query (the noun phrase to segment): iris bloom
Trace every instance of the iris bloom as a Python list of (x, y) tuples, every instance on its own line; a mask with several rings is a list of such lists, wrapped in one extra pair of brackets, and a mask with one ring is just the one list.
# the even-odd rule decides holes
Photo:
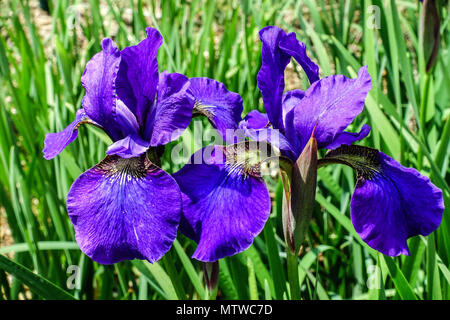
[[(316, 171), (319, 166), (331, 163), (345, 163), (357, 171), (358, 179), (351, 203), (351, 217), (356, 230), (363, 240), (371, 247), (387, 255), (408, 254), (407, 239), (418, 234), (427, 235), (438, 227), (442, 218), (443, 208), (442, 192), (416, 170), (404, 167), (390, 157), (375, 149), (350, 145), (370, 134), (370, 127), (366, 124), (356, 133), (344, 131), (362, 111), (366, 96), (371, 88), (371, 79), (366, 67), (360, 68), (357, 78), (350, 79), (342, 75), (331, 76), (320, 79), (317, 66), (307, 57), (305, 45), (297, 40), (294, 33), (287, 34), (277, 27), (266, 27), (260, 31), (262, 46), (262, 64), (257, 79), (267, 114), (251, 111), (239, 125), (253, 139), (266, 141), (276, 146), (291, 167), (290, 186), (300, 185), (296, 179), (305, 177), (294, 172), (309, 172), (313, 178), (299, 188), (287, 189), (293, 204), (299, 199), (314, 202)], [(199, 243), (193, 257), (202, 261), (212, 261), (241, 252), (250, 246), (255, 236), (262, 230), (270, 212), (270, 199), (259, 169), (259, 165), (250, 161), (239, 161), (238, 145), (215, 146), (201, 164), (188, 164), (174, 175), (183, 193), (183, 215), (180, 226), (181, 231)], [(296, 90), (284, 92), (284, 70), (292, 57), (302, 66), (311, 84), (306, 91)], [(296, 221), (287, 221), (285, 231), (287, 243), (296, 249), (293, 237)], [(210, 98), (218, 103), (224, 101), (231, 93), (210, 90)], [(331, 149), (326, 158), (317, 161), (317, 148)], [(196, 158), (206, 150), (199, 150), (192, 158)], [(301, 202), (297, 207), (312, 210)], [(305, 187), (311, 193), (309, 197), (304, 197)], [(305, 163), (310, 165), (305, 171), (301, 166)], [(237, 108), (232, 103), (227, 110)], [(304, 159), (309, 155), (309, 162)]]
[[(367, 136), (370, 130), (369, 125), (364, 125), (358, 134), (344, 131), (357, 115), (363, 111), (365, 98), (371, 87), (371, 79), (366, 67), (361, 68), (356, 79), (349, 79), (341, 75), (329, 76), (319, 80), (317, 66), (306, 56), (304, 44), (298, 41), (294, 33), (286, 34), (282, 29), (270, 26), (259, 31), (262, 44), (262, 65), (258, 75), (258, 85), (261, 91), (267, 115), (253, 113), (248, 115), (242, 125), (250, 129), (260, 129), (262, 120), (254, 121), (266, 116), (272, 127), (280, 131), (279, 147), (282, 153), (295, 164), (311, 139), (315, 139), (318, 148), (333, 149), (318, 165), (334, 162), (347, 164), (357, 171), (358, 180), (351, 201), (351, 218), (356, 231), (368, 245), (386, 255), (395, 256), (401, 254), (408, 254), (407, 239), (417, 235), (428, 235), (440, 225), (444, 208), (442, 191), (433, 185), (427, 177), (423, 176), (414, 168), (406, 168), (396, 161), (378, 150), (349, 145)], [(292, 56), (303, 68), (311, 84), (307, 91), (295, 90), (284, 93), (284, 71)], [(252, 135), (258, 138), (258, 130), (254, 130)], [(294, 192), (292, 198), (297, 196)]]
[(75, 230), (76, 239), (82, 251), (94, 260), (103, 264), (111, 264), (122, 260), (145, 259), (151, 262), (158, 260), (169, 250), (176, 236), (181, 214), (181, 196), (179, 188), (172, 177), (147, 158), (146, 151), (152, 151), (177, 138), (188, 125), (192, 117), (193, 101), (188, 91), (189, 81), (184, 75), (174, 73), (158, 72), (157, 52), (163, 40), (157, 29), (146, 28), (147, 38), (138, 44), (119, 51), (111, 39), (103, 39), (101, 52), (96, 54), (87, 64), (81, 82), (86, 91), (81, 110), (77, 111), (75, 120), (61, 132), (48, 134), (45, 139), (44, 158), (50, 159), (56, 156), (71, 142), (76, 139), (78, 126), (83, 123), (91, 123), (103, 129), (114, 142), (107, 150), (105, 159), (78, 177), (71, 187), (67, 199), (67, 209)]

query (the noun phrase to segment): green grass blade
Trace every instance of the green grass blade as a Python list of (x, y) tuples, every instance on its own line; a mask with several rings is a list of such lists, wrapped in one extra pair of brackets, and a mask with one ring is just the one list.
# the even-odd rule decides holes
[(70, 294), (66, 291), (57, 286), (41, 276), (34, 273), (27, 268), (7, 258), (0, 254), (0, 268), (9, 273), (24, 284), (28, 286), (32, 292), (45, 299), (54, 300), (74, 300), (75, 298)]

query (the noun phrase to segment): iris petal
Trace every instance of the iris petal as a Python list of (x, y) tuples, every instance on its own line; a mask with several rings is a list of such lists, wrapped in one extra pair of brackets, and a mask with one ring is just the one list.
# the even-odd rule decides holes
[(225, 85), (215, 80), (207, 78), (190, 78), (190, 83), (189, 92), (193, 95), (195, 102), (194, 113), (198, 113), (206, 116), (209, 120), (213, 127), (219, 131), (225, 141), (226, 141), (226, 129), (237, 129), (243, 109), (243, 101), (239, 94), (229, 91), (225, 86)]
[(84, 110), (81, 109), (77, 111), (75, 120), (70, 124), (66, 128), (59, 132), (46, 134), (44, 143), (44, 147), (43, 151), (45, 159), (49, 160), (57, 156), (61, 152), (65, 149), (65, 147), (77, 138), (78, 134), (78, 127), (84, 120), (88, 119)]
[(257, 83), (262, 95), (265, 109), (271, 123), (275, 129), (284, 130), (282, 115), (282, 97), (285, 86), (284, 77), (284, 71), (290, 60), (290, 56), (279, 48), (279, 44), (286, 35), (286, 33), (280, 28), (272, 26), (268, 26), (260, 30), (259, 34), (262, 44), (262, 49), (261, 53), (262, 57), (262, 64), (257, 76)]
[(260, 129), (268, 127), (270, 124), (267, 114), (263, 113), (261, 113), (257, 110), (253, 110), (249, 112), (239, 124), (239, 128), (244, 129), (242, 130), (249, 129)]
[(114, 141), (123, 137), (120, 128), (116, 125), (114, 117), (116, 103), (115, 90), (115, 82), (121, 58), (119, 51), (111, 39), (104, 39), (102, 42), (102, 51), (96, 54), (87, 64), (84, 72), (81, 78), (81, 82), (86, 91), (82, 104), (85, 111), (89, 118), (101, 125)]
[(307, 56), (306, 52), (306, 48), (305, 44), (297, 40), (296, 36), (297, 35), (293, 32), (284, 37), (281, 41), (279, 45), (282, 50), (286, 53), (293, 57), (301, 66), (305, 72), (311, 84), (319, 80), (319, 67)]
[(301, 90), (297, 89), (296, 90), (288, 91), (283, 94), (282, 102), (283, 120), (286, 126), (286, 116), (300, 101), (305, 95), (305, 92)]
[(342, 75), (332, 76), (327, 77), (313, 83), (307, 90), (305, 95), (295, 107), (293, 123), (297, 134), (300, 138), (300, 153), (310, 137), (315, 127), (314, 134), (320, 148), (330, 145), (345, 129), (363, 109), (365, 98), (371, 87), (371, 79), (366, 67), (363, 67), (359, 70), (357, 79), (350, 79)]
[(278, 149), (282, 155), (288, 157), (294, 162), (298, 156), (295, 148), (291, 143), (291, 141), (283, 134), (278, 130), (270, 128), (266, 128), (264, 129), (248, 129), (245, 131), (245, 135), (256, 141), (263, 141), (268, 143), (272, 146)]
[(72, 185), (67, 198), (67, 207), (70, 218), (74, 225), (76, 239), (82, 251), (92, 259), (103, 264), (112, 264), (122, 260), (139, 259), (146, 259), (151, 262), (158, 260), (169, 250), (176, 236), (181, 210), (181, 196), (178, 186), (171, 176), (151, 163), (145, 156), (137, 158), (123, 159), (116, 156), (108, 156), (100, 163), (82, 174)]
[(384, 254), (391, 256), (396, 256), (400, 254), (409, 254), (407, 239), (413, 236), (420, 235), (426, 236), (438, 228), (441, 222), (444, 208), (442, 191), (432, 184), (428, 178), (420, 174), (416, 169), (404, 167), (396, 161), (379, 151), (378, 155), (379, 169), (371, 177), (358, 179), (351, 203), (351, 218), (357, 232), (368, 245)]
[(155, 97), (157, 90), (159, 76), (158, 69), (157, 52), (163, 41), (161, 34), (155, 28), (146, 28), (147, 38), (141, 41), (138, 45), (125, 48), (121, 52), (122, 59), (116, 81), (117, 93), (119, 97), (130, 109), (135, 115), (140, 125), (143, 125), (146, 115), (154, 104)]
[(194, 164), (194, 161), (204, 149), (197, 151), (192, 157), (192, 164), (187, 164), (179, 171), (173, 175), (181, 188), (183, 199), (183, 216), (179, 230), (199, 243), (193, 257), (201, 261), (210, 262), (238, 253), (248, 248), (252, 243), (254, 238), (261, 232), (270, 213), (270, 199), (268, 191), (262, 178), (256, 174), (250, 174), (240, 167), (227, 164), (225, 158), (226, 148), (219, 146), (215, 146), (210, 157), (204, 159), (201, 164)]
[(353, 142), (361, 140), (365, 138), (369, 134), (371, 129), (369, 125), (365, 124), (364, 124), (359, 132), (351, 133), (353, 132), (343, 132), (338, 135), (332, 143), (324, 147), (331, 150), (339, 147), (344, 144), (347, 145), (351, 145)]
[(351, 202), (351, 218), (356, 231), (369, 246), (387, 255), (394, 256), (401, 254), (408, 254), (407, 239), (413, 236), (420, 235), (426, 236), (438, 228), (441, 223), (444, 207), (442, 191), (431, 183), (429, 178), (422, 175), (414, 168), (406, 168), (396, 161), (378, 150), (361, 146), (351, 146), (343, 145), (336, 149), (328, 152), (324, 159), (319, 160), (319, 164), (340, 163), (348, 165), (357, 171), (358, 179)]
[(181, 74), (162, 72), (160, 76), (158, 91), (157, 103), (148, 114), (145, 126), (145, 131), (144, 138), (149, 141), (151, 146), (157, 146), (164, 145), (178, 138), (187, 127), (191, 121), (194, 102), (191, 96), (187, 91), (189, 84), (188, 78)]
[(123, 135), (126, 136), (130, 134), (139, 134), (139, 125), (134, 114), (131, 111), (121, 100), (117, 99), (116, 101), (115, 118), (116, 121), (121, 130)]
[(123, 158), (131, 158), (136, 157), (142, 154), (147, 151), (149, 147), (149, 143), (144, 141), (136, 134), (132, 134), (120, 140), (118, 140), (108, 147), (106, 153), (109, 155), (117, 155)]

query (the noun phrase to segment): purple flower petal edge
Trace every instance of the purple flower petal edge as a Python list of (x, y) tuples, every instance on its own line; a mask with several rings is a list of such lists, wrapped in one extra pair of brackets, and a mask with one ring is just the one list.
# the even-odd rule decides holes
[(296, 33), (292, 32), (282, 39), (279, 45), (281, 49), (286, 53), (293, 57), (301, 66), (305, 72), (311, 84), (319, 80), (319, 67), (307, 56), (306, 51), (306, 47), (304, 43), (299, 41), (296, 37)]
[(351, 145), (353, 142), (358, 141), (363, 139), (369, 135), (371, 129), (369, 125), (365, 124), (361, 128), (360, 132), (343, 132), (337, 136), (335, 140), (330, 144), (324, 147), (325, 148), (330, 150), (335, 149), (345, 144), (346, 145)]
[(294, 112), (293, 119), (293, 123), (296, 133), (300, 140), (298, 153), (300, 154), (311, 135), (313, 131), (318, 143), (318, 148), (323, 148), (333, 143), (346, 128), (363, 109), (366, 96), (371, 88), (371, 79), (366, 66), (359, 70), (357, 78), (350, 79), (342, 75), (332, 76), (326, 77), (313, 83), (308, 89), (303, 97), (291, 112)]
[(147, 38), (143, 40), (137, 45), (124, 48), (121, 52), (121, 62), (116, 81), (116, 89), (118, 96), (135, 115), (140, 125), (143, 125), (147, 114), (153, 106), (157, 90), (159, 78), (157, 55), (159, 49), (163, 41), (163, 39), (159, 31), (153, 28), (146, 28)]
[(224, 140), (227, 141), (226, 135), (228, 129), (233, 130), (238, 128), (243, 108), (243, 102), (241, 97), (239, 94), (229, 91), (224, 84), (212, 79), (206, 78), (190, 78), (190, 84), (189, 91), (195, 99), (194, 113), (202, 114), (208, 118), (211, 124), (221, 135)]
[(77, 138), (78, 134), (78, 128), (83, 120), (87, 119), (86, 114), (82, 108), (76, 112), (76, 116), (74, 121), (61, 131), (56, 133), (50, 133), (45, 136), (43, 153), (46, 160), (49, 160), (55, 157), (66, 148), (68, 144), (69, 144)]

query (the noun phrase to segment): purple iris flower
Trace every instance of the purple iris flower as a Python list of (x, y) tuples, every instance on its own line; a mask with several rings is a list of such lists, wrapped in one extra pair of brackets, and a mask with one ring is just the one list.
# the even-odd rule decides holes
[[(318, 147), (333, 150), (318, 164), (341, 163), (349, 165), (357, 171), (358, 179), (351, 203), (351, 217), (356, 230), (369, 246), (387, 255), (409, 254), (406, 239), (419, 234), (427, 235), (438, 227), (442, 218), (443, 208), (442, 192), (416, 170), (404, 167), (391, 158), (377, 150), (351, 145), (369, 135), (370, 127), (365, 125), (356, 133), (344, 131), (363, 110), (365, 98), (371, 87), (371, 79), (366, 67), (360, 68), (357, 78), (350, 79), (342, 75), (331, 76), (320, 79), (317, 65), (308, 58), (304, 44), (297, 40), (294, 33), (287, 34), (279, 28), (270, 26), (259, 31), (262, 44), (262, 65), (257, 78), (267, 114), (252, 110), (238, 125), (254, 140), (268, 142), (280, 150), (282, 156), (289, 161), (293, 168), (313, 136)], [(196, 152), (189, 163), (173, 175), (181, 188), (183, 199), (183, 212), (179, 230), (199, 243), (193, 257), (201, 261), (210, 262), (238, 253), (248, 248), (263, 227), (270, 213), (270, 198), (260, 171), (259, 164), (247, 159), (239, 162), (239, 152), (248, 152), (240, 149), (238, 144), (223, 146), (214, 146), (205, 154), (206, 148)], [(216, 83), (222, 90), (208, 89), (208, 105), (225, 119), (231, 119), (242, 110), (240, 98)], [(292, 56), (302, 66), (311, 84), (307, 91), (296, 90), (284, 92), (284, 71)], [(202, 105), (202, 96), (193, 94), (197, 105)], [(233, 119), (226, 124), (236, 127)], [(195, 164), (195, 159), (203, 159), (200, 164)], [(220, 104), (221, 108), (214, 108), (215, 104)]]
[(189, 124), (192, 116), (193, 101), (188, 91), (189, 81), (183, 74), (158, 72), (157, 52), (163, 40), (159, 32), (152, 28), (146, 28), (147, 38), (135, 46), (131, 46), (119, 51), (111, 39), (103, 39), (102, 51), (96, 54), (87, 64), (81, 80), (86, 92), (81, 109), (77, 111), (75, 120), (61, 132), (48, 134), (45, 139), (44, 158), (50, 159), (56, 156), (71, 142), (76, 139), (78, 127), (83, 123), (91, 123), (103, 129), (114, 142), (107, 150), (105, 159), (78, 177), (71, 187), (67, 199), (67, 209), (75, 230), (76, 239), (82, 251), (94, 260), (103, 264), (111, 264), (122, 260), (145, 259), (151, 262), (158, 260), (169, 250), (176, 236), (181, 214), (181, 195), (178, 185), (172, 177), (148, 159), (146, 153), (177, 139)]
[[(366, 67), (360, 68), (357, 78), (349, 79), (342, 75), (329, 76), (319, 80), (318, 68), (305, 54), (305, 45), (297, 40), (294, 33), (287, 34), (280, 28), (269, 26), (259, 31), (262, 44), (262, 65), (257, 78), (267, 114), (249, 113), (240, 126), (246, 128), (252, 137), (259, 139), (258, 129), (265, 127), (270, 123), (274, 129), (278, 129), (280, 138), (278, 147), (283, 155), (289, 158), (295, 163), (313, 134), (319, 148), (332, 149), (322, 163), (334, 162), (347, 164), (357, 171), (358, 179), (351, 203), (351, 218), (357, 232), (369, 246), (387, 255), (394, 256), (401, 254), (408, 254), (407, 239), (417, 235), (428, 235), (440, 225), (444, 208), (442, 191), (432, 184), (428, 178), (411, 168), (406, 168), (380, 151), (368, 148), (349, 145), (367, 136), (370, 131), (369, 125), (363, 125), (359, 134), (344, 131), (357, 115), (363, 111), (365, 98), (371, 87), (371, 79)], [(284, 93), (284, 71), (292, 56), (303, 67), (311, 85), (306, 91), (295, 90)], [(264, 117), (267, 117), (267, 123), (262, 127)]]

